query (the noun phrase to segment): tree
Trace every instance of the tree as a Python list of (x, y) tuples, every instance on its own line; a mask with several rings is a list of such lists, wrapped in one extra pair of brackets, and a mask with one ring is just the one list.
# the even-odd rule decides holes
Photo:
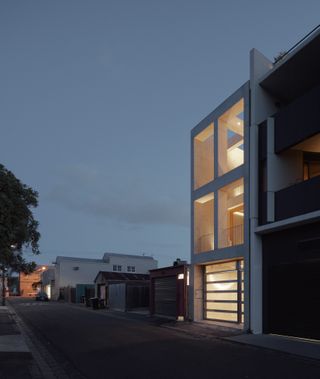
[(30, 247), (35, 256), (39, 254), (39, 247), (38, 242), (40, 238), (40, 234), (37, 229), (39, 224), (34, 218), (32, 211), (38, 204), (38, 193), (31, 188), (21, 182), (15, 175), (0, 164), (0, 267), (2, 274), (2, 305), (5, 305), (5, 288), (4, 283), (6, 271), (10, 269), (19, 272), (30, 273), (34, 270), (36, 266), (35, 262), (27, 262), (23, 256), (23, 247)]

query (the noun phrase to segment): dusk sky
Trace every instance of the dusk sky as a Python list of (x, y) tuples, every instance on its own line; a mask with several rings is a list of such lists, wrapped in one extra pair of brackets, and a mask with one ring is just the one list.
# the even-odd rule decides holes
[(104, 252), (153, 255), (159, 262), (159, 266), (171, 265), (177, 257), (190, 261), (190, 131), (203, 118), (239, 87), (249, 79), (249, 51), (255, 47), (271, 60), (281, 51), (288, 50), (319, 23), (320, 1), (266, 1), (144, 0), (104, 0), (6, 1), (0, 2), (0, 82), (1, 162), (21, 180), (39, 192), (39, 206), (35, 211), (42, 237), (40, 243), (41, 255), (35, 259), (39, 263), (52, 263), (57, 255), (101, 258)]

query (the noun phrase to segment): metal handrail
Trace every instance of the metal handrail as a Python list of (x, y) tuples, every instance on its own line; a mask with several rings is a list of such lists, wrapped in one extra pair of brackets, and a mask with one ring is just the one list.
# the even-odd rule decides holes
[(305, 40), (317, 30), (320, 28), (320, 24), (319, 24), (300, 40), (287, 51), (284, 53), (283, 54), (280, 59), (277, 60), (273, 63), (275, 64), (281, 61), (281, 60), (295, 49)]

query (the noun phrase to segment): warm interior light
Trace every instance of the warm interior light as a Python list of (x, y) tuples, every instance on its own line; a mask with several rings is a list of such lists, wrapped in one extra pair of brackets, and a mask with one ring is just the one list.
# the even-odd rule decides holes
[(42, 266), (42, 270), (45, 270), (47, 268), (44, 266)]
[(235, 189), (234, 187), (234, 197), (238, 196), (243, 194), (243, 184), (239, 186), (238, 185)]
[(212, 193), (210, 193), (206, 195), (196, 200), (194, 200), (198, 203), (203, 204), (209, 201), (214, 199), (214, 194)]
[(184, 279), (184, 275), (185, 274), (181, 273), (179, 274), (178, 275), (178, 279), (180, 280)]
[(230, 290), (232, 288), (232, 284), (234, 283), (215, 283), (215, 287), (219, 290), (224, 291)]
[(237, 211), (233, 213), (235, 215), (242, 216), (243, 218), (244, 214), (245, 213), (238, 211)]

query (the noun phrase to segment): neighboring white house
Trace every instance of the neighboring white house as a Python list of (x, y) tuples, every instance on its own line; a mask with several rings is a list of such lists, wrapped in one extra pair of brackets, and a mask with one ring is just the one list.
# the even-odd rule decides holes
[(95, 259), (58, 256), (55, 263), (55, 284), (53, 294), (53, 298), (58, 299), (61, 288), (71, 287), (75, 288), (77, 285), (84, 284), (94, 284), (94, 280), (100, 271), (113, 272), (135, 273), (142, 274), (148, 274), (151, 269), (157, 268), (157, 262), (152, 256), (123, 254), (111, 253), (108, 252), (104, 254), (102, 259)]

